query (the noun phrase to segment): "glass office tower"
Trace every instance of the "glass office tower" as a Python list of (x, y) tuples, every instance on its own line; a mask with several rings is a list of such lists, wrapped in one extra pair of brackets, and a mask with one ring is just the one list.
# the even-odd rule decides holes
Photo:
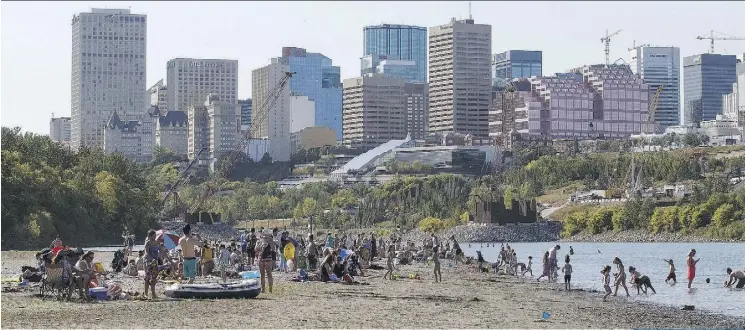
[[(416, 62), (418, 82), (426, 82), (427, 70), (427, 29), (424, 27), (404, 25), (384, 24), (383, 25), (369, 26), (364, 28), (364, 32), (363, 57), (369, 55), (385, 56), (391, 59), (396, 59), (412, 61)], [(378, 70), (374, 67), (372, 71), (375, 72)]]
[(493, 85), (497, 87), (504, 87), (506, 83), (514, 78), (527, 78), (533, 76), (542, 76), (542, 51), (509, 50), (492, 56), (492, 77)]
[(296, 74), (290, 79), (290, 89), (292, 93), (307, 96), (315, 102), (316, 108), (315, 120), (316, 126), (323, 126), (328, 127), (335, 131), (338, 140), (341, 140), (342, 126), (342, 92), (340, 78), (340, 67), (332, 65), (332, 60), (319, 53), (311, 53), (302, 48), (288, 47), (283, 47), (281, 61), (290, 66), (290, 70)]
[(684, 124), (698, 125), (702, 121), (715, 119), (717, 114), (722, 114), (722, 96), (732, 92), (732, 86), (736, 81), (736, 56), (732, 55), (706, 54), (690, 56), (683, 58), (684, 76), (684, 103), (685, 109), (684, 118)]

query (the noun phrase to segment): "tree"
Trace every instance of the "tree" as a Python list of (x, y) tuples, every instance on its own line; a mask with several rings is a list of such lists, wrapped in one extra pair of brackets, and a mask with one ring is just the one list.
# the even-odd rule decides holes
[(734, 205), (729, 203), (725, 203), (720, 206), (715, 212), (712, 218), (712, 221), (714, 225), (721, 228), (726, 226), (734, 221), (735, 209)]

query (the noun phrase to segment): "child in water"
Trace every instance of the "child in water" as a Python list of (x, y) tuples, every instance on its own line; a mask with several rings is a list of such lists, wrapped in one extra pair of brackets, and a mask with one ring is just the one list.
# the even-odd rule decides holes
[(571, 287), (570, 283), (571, 281), (572, 267), (570, 263), (570, 259), (569, 255), (566, 255), (565, 260), (565, 265), (566, 266), (562, 267), (562, 271), (564, 272), (565, 288), (567, 291), (571, 290), (570, 287)]
[(435, 281), (437, 283), (442, 281), (440, 267), (441, 267), (440, 263), (438, 247), (434, 247), (433, 250), (434, 253), (433, 256), (434, 269)]
[(673, 260), (671, 259), (662, 259), (669, 264), (670, 268), (669, 274), (665, 280), (666, 283), (668, 283), (668, 281), (672, 280), (674, 285), (677, 281), (676, 280), (676, 276), (675, 271), (676, 271)]
[(611, 295), (612, 291), (610, 285), (610, 278), (611, 266), (607, 265), (606, 265), (601, 272), (602, 276), (602, 281), (604, 289), (606, 293), (603, 297), (603, 301), (605, 302), (608, 296)]

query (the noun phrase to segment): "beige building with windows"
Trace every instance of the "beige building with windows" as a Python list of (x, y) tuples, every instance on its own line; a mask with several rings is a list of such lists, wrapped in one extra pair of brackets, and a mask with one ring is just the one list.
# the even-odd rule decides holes
[(291, 99), (289, 86), (285, 86), (275, 103), (269, 102), (268, 108), (262, 108), (258, 106), (267, 103), (271, 91), (290, 70), (289, 66), (281, 63), (279, 58), (274, 58), (269, 65), (256, 69), (252, 71), (252, 102), (255, 106), (252, 110), (252, 132), (253, 138), (262, 139), (268, 139), (271, 146), (269, 150), (270, 155), (274, 161), (289, 161), (291, 156), (290, 141), (291, 115)]
[(71, 117), (52, 117), (50, 121), (50, 131), (49, 136), (53, 141), (65, 143), (69, 143), (71, 139)]
[(183, 111), (192, 106), (202, 106), (206, 97), (210, 94), (218, 96), (221, 101), (229, 103), (237, 103), (238, 60), (216, 59), (176, 58), (167, 62), (167, 110), (178, 110)]
[(371, 74), (361, 77), (343, 80), (342, 123), (343, 128), (342, 139), (342, 144), (349, 147), (367, 149), (371, 149), (391, 140), (406, 138), (405, 83), (403, 79), (383, 76), (378, 74)]
[(125, 157), (133, 160), (139, 163), (146, 163), (152, 161), (152, 143), (151, 136), (152, 122), (148, 120), (141, 121), (135, 120), (121, 120), (115, 110), (108, 122), (104, 127), (104, 138), (103, 151), (107, 154), (116, 153), (120, 153)]
[[(206, 160), (213, 160), (218, 159), (235, 148), (240, 139), (241, 134), (240, 129), (240, 113), (236, 103), (224, 102), (217, 95), (209, 94), (206, 98), (205, 105), (189, 107), (188, 116), (188, 140), (187, 151), (190, 160), (193, 160), (202, 148), (208, 148), (208, 152), (203, 152), (199, 159)], [(200, 160), (201, 165), (205, 163)]]
[(412, 139), (424, 139), (428, 131), (428, 119), (429, 115), (428, 110), (428, 85), (421, 83), (408, 83), (404, 85), (406, 120), (406, 131), (410, 134)]
[(143, 94), (146, 88), (146, 46), (147, 30), (146, 15), (133, 14), (127, 9), (101, 9), (95, 8), (88, 12), (77, 14), (72, 19), (72, 49), (71, 60), (72, 64), (71, 85), (71, 146), (76, 150), (82, 146), (104, 148), (104, 132), (114, 112), (123, 118), (140, 120), (147, 116), (147, 108)]
[(478, 137), (488, 137), (489, 111), (491, 97), (491, 25), (475, 24), (472, 19), (458, 20), (453, 19), (450, 23), (429, 28), (429, 116), (428, 120), (429, 132), (451, 132), (463, 134), (471, 134)]
[(306, 150), (326, 146), (333, 146), (337, 144), (335, 131), (330, 128), (322, 126), (318, 126), (316, 127), (307, 127), (295, 132), (291, 133), (291, 148), (293, 153), (300, 149), (304, 149)]

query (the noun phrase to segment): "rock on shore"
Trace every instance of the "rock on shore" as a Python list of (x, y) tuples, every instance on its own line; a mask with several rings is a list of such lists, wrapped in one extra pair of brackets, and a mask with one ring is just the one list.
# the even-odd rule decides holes
[(667, 243), (684, 242), (731, 242), (728, 240), (714, 239), (699, 235), (685, 235), (681, 233), (667, 233), (667, 232), (655, 234), (644, 230), (627, 230), (619, 232), (610, 231), (598, 234), (592, 235), (585, 233), (581, 233), (562, 240), (569, 242), (663, 242)]
[[(494, 224), (490, 224), (470, 223), (472, 224), (458, 226), (436, 234), (441, 240), (450, 237), (454, 235), (457, 241), (462, 242), (484, 243), (491, 242), (550, 242), (558, 240), (561, 229), (561, 225), (557, 223), (545, 223), (525, 224), (501, 226)], [(404, 239), (416, 242), (421, 242), (431, 235), (416, 229), (405, 234)]]

